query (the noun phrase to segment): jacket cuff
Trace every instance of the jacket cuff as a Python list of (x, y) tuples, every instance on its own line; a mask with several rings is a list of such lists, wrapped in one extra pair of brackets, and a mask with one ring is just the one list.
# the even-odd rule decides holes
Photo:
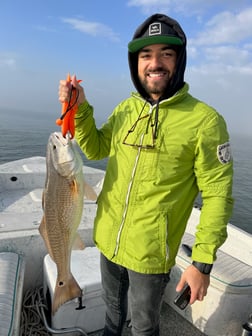
[(203, 263), (194, 261), (193, 260), (192, 265), (195, 267), (202, 273), (207, 275), (210, 274), (211, 270), (212, 270), (213, 264), (211, 264)]

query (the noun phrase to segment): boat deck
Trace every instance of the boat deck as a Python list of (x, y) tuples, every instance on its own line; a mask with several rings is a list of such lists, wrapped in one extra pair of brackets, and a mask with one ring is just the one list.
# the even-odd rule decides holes
[[(186, 257), (181, 249), (178, 254), (177, 263), (171, 274), (171, 280), (166, 290), (161, 317), (161, 335), (196, 335), (204, 335), (202, 332), (212, 336), (241, 336), (241, 327), (252, 310), (252, 235), (245, 232), (229, 224), (228, 229), (228, 238), (219, 251), (211, 276), (211, 283), (207, 296), (203, 302), (197, 302), (183, 311), (174, 310), (172, 302), (175, 294), (175, 287), (182, 272), (191, 262), (190, 257)], [(41, 202), (46, 170), (44, 157), (34, 157), (0, 165), (0, 251), (13, 251), (25, 257), (26, 269), (24, 280), (24, 293), (42, 287), (43, 271), (43, 260), (47, 252), (38, 229), (43, 214)], [(96, 211), (96, 201), (85, 200), (82, 220), (79, 229), (80, 235), (87, 247), (94, 245), (92, 238), (93, 222)], [(101, 187), (105, 171), (84, 166), (84, 175), (87, 183), (94, 187), (98, 194)], [(192, 247), (196, 227), (199, 221), (200, 215), (200, 209), (193, 209), (182, 241)], [(123, 335), (130, 335), (130, 329), (125, 327)], [(103, 333), (98, 331), (91, 336), (99, 336)], [(46, 333), (42, 335), (51, 335)]]
[[(174, 310), (171, 306), (164, 302), (162, 306), (161, 314), (160, 319), (160, 336), (202, 336), (206, 335), (189, 322)], [(28, 293), (28, 300), (24, 300), (23, 317), (28, 318), (23, 325), (21, 335), (19, 336), (36, 335), (50, 336), (54, 334), (48, 332), (46, 329), (42, 317), (37, 325), (33, 316), (29, 322), (29, 316), (34, 315), (38, 315), (37, 311), (39, 303), (41, 305), (41, 297), (37, 289), (35, 296)], [(131, 336), (131, 329), (128, 322), (126, 322), (122, 332), (122, 336)], [(102, 336), (104, 330), (99, 330), (86, 334), (89, 336)], [(65, 335), (80, 336), (85, 334), (76, 332), (74, 333), (59, 334), (60, 331), (58, 329), (57, 334), (62, 336)]]
[[(201, 336), (206, 335), (199, 330), (186, 320), (169, 306), (168, 304), (164, 303), (162, 307), (160, 325), (160, 336)], [(122, 336), (131, 336), (131, 329), (126, 325), (125, 325)], [(99, 332), (91, 333), (90, 336), (102, 336), (102, 331), (97, 331)]]

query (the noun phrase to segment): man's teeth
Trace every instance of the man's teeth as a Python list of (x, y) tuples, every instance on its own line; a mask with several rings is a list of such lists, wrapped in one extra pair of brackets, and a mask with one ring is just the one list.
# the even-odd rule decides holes
[(164, 75), (161, 73), (150, 73), (149, 76), (152, 77), (159, 77)]

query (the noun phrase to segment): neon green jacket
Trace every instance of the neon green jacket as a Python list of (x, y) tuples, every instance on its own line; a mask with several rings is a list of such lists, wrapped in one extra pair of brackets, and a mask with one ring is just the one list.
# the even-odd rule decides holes
[[(112, 261), (137, 272), (150, 274), (167, 272), (174, 264), (177, 251), (196, 197), (200, 190), (202, 194), (203, 204), (192, 256), (193, 260), (212, 264), (216, 257), (216, 251), (227, 237), (226, 226), (231, 214), (233, 202), (231, 195), (233, 170), (229, 147), (229, 138), (223, 118), (212, 108), (192, 97), (188, 92), (188, 85), (186, 85), (174, 96), (159, 103), (157, 137), (154, 148), (144, 148), (127, 145), (122, 142), (139, 145), (142, 140), (142, 146), (153, 144), (153, 122), (156, 106), (145, 102), (141, 96), (135, 93), (117, 106), (108, 120), (99, 130), (96, 128), (93, 116), (93, 108), (86, 102), (81, 105), (76, 116), (76, 138), (85, 155), (92, 160), (98, 160), (109, 156), (103, 189), (98, 198), (98, 207), (94, 225), (94, 242), (104, 255)], [(139, 117), (141, 111), (141, 119), (135, 126), (125, 141), (126, 135)]]

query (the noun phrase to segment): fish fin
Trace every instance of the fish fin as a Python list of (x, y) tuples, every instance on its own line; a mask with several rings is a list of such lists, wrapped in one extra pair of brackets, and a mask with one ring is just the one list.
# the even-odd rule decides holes
[(46, 243), (48, 239), (46, 229), (46, 225), (45, 218), (43, 215), (38, 231), (39, 229), (39, 232), (45, 242)]
[(71, 180), (70, 185), (71, 191), (73, 195), (74, 196), (78, 195), (79, 191), (78, 184), (76, 179), (72, 179), (74, 180)]
[(44, 210), (45, 201), (44, 190), (42, 193), (42, 209)]
[(49, 239), (47, 234), (46, 225), (45, 217), (43, 215), (39, 228), (39, 232), (43, 239), (46, 246), (46, 248), (49, 254), (52, 259), (53, 261), (54, 259), (52, 253), (52, 251), (49, 243)]
[(87, 183), (84, 180), (84, 195), (86, 199), (96, 201), (97, 199), (97, 195), (95, 191), (92, 186)]
[(54, 315), (60, 306), (64, 304), (66, 302), (78, 297), (82, 297), (82, 291), (72, 274), (71, 273), (69, 279), (65, 282), (61, 282), (59, 278), (57, 278), (53, 300), (52, 305), (52, 314)]
[(76, 233), (76, 235), (75, 239), (73, 243), (72, 249), (75, 250), (83, 250), (85, 249), (85, 245), (79, 234), (80, 233)]

